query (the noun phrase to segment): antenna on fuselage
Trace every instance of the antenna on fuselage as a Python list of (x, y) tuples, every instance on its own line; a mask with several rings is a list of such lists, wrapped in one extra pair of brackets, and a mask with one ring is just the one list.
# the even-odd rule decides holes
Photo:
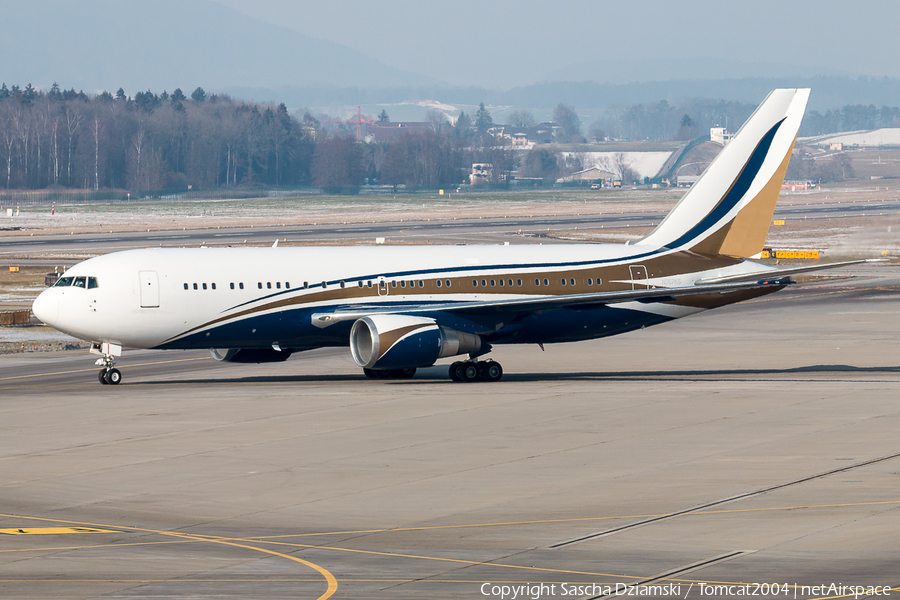
[(277, 237), (272, 247), (274, 248), (278, 246), (279, 240)]

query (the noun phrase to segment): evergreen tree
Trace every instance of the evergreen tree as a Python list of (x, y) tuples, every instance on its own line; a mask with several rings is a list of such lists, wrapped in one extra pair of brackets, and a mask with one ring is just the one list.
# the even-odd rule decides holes
[(483, 134), (487, 133), (487, 130), (493, 126), (493, 121), (489, 112), (485, 107), (483, 102), (479, 104), (479, 109), (476, 113), (475, 118), (475, 127), (478, 133)]
[(390, 120), (388, 114), (384, 108), (379, 115), (378, 118), (378, 122), (381, 123), (386, 123), (390, 122)]
[(206, 99), (206, 94), (202, 87), (197, 87), (192, 93), (191, 97), (195, 102), (200, 103), (204, 102)]

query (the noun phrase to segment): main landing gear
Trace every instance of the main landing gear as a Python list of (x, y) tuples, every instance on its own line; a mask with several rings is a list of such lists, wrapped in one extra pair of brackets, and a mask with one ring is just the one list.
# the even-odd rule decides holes
[(492, 360), (482, 361), (466, 360), (468, 361), (459, 361), (452, 363), (449, 369), (449, 374), (452, 380), (456, 382), (466, 382), (466, 383), (479, 381), (488, 382), (494, 382), (498, 381), (502, 378), (503, 372), (502, 366), (497, 362)]

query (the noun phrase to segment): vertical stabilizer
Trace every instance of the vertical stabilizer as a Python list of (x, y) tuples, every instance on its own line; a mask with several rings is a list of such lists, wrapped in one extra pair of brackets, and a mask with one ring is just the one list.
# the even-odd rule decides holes
[(637, 243), (683, 249), (708, 254), (721, 254), (740, 257), (754, 257), (762, 251), (809, 94), (809, 89), (778, 89), (772, 91), (709, 166), (700, 178), (656, 229)]

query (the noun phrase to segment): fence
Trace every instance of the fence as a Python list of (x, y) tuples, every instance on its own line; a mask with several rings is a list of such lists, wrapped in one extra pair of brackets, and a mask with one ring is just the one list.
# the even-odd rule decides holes
[(21, 311), (9, 311), (0, 313), (0, 326), (26, 325), (30, 324), (30, 310), (23, 310)]

